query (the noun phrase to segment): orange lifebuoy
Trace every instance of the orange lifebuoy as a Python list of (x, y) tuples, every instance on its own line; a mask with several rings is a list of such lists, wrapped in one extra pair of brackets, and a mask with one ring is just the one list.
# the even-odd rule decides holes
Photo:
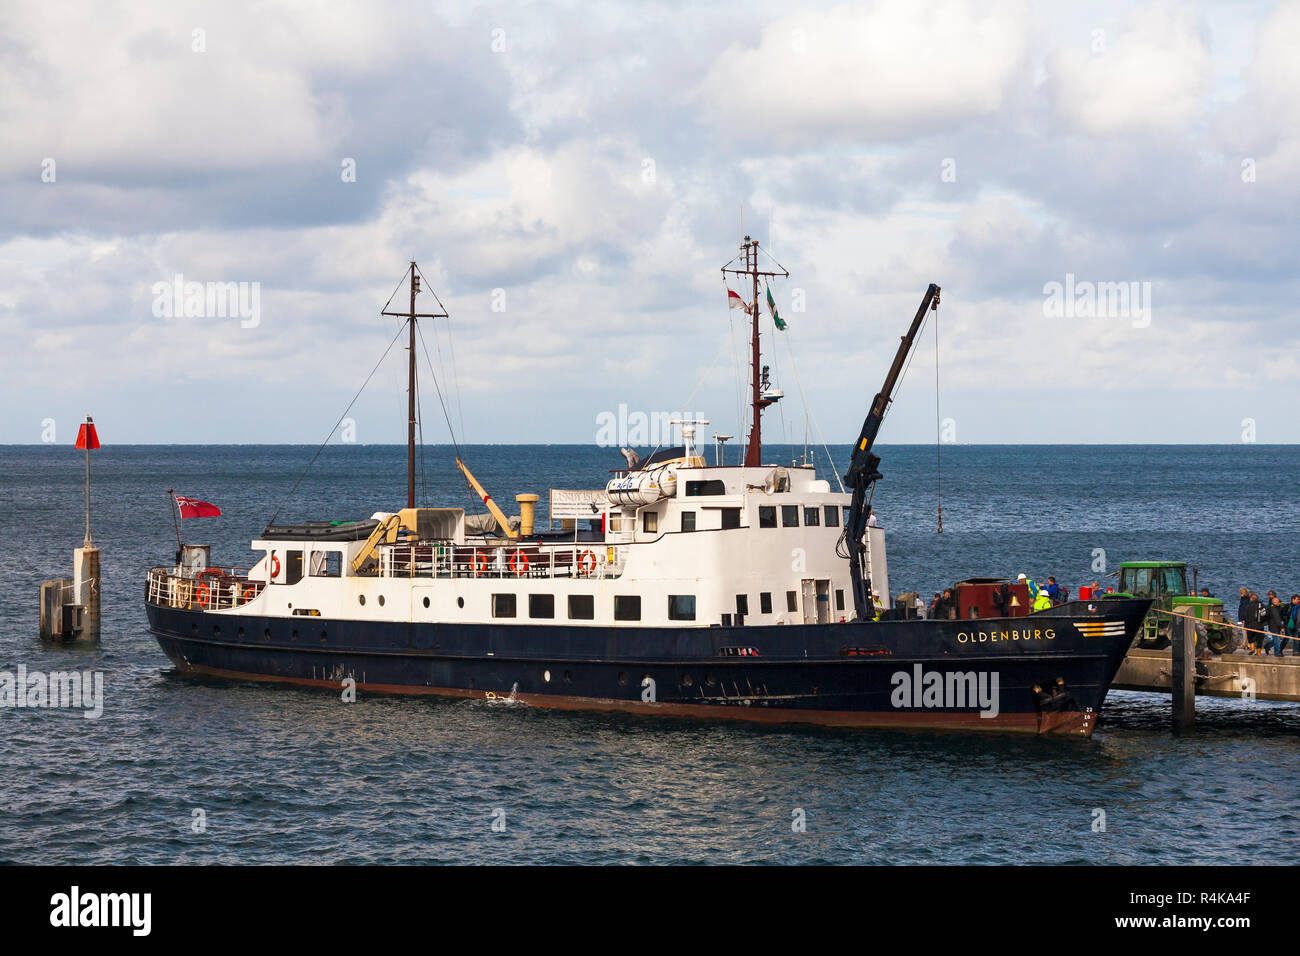
[[(584, 550), (577, 561), (579, 572), (585, 576), (591, 574), (595, 571), (597, 560), (593, 552), (589, 550)], [(586, 563), (588, 558), (590, 558), (590, 564)]]
[(281, 566), (278, 556), (273, 552), (271, 556), (271, 562), (270, 566), (271, 570), (271, 577), (274, 578), (280, 574)]
[(202, 607), (207, 608), (210, 597), (210, 592), (206, 583), (199, 583), (196, 588), (195, 593), (198, 601)]
[(252, 585), (248, 585), (243, 591), (242, 597), (245, 603), (250, 601), (257, 596), (257, 591)]
[(488, 565), (488, 559), (485, 553), (476, 550), (474, 554), (473, 565), (474, 572), (476, 576), (481, 576), (486, 572)]
[(509, 561), (509, 567), (512, 573), (519, 576), (527, 573), (529, 564), (527, 555), (520, 549), (516, 549)]

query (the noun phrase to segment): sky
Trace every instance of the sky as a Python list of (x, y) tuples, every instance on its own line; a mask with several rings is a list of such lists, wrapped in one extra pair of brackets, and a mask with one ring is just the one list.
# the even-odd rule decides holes
[[(104, 443), (321, 443), (342, 415), (335, 441), (403, 442), (405, 369), (399, 319), (379, 315), (414, 258), (450, 317), (421, 323), (425, 441), (500, 442), (594, 443), (602, 421), (680, 411), (709, 419), (701, 436), (744, 431), (745, 315), (727, 307), (721, 269), (749, 233), (790, 275), (771, 284), (787, 330), (762, 313), (762, 348), (785, 399), (763, 417), (768, 441), (851, 443), (928, 283), (943, 286), (937, 329), (928, 322), (880, 439), (883, 443), (1300, 442), (1300, 234), (1300, 3), (993, 3), (904, 0), (845, 4), (573, 3), (6, 3), (0, 11), (0, 443), (72, 442), (82, 416), (93, 413)], [(425, 291), (419, 311), (440, 311)]]

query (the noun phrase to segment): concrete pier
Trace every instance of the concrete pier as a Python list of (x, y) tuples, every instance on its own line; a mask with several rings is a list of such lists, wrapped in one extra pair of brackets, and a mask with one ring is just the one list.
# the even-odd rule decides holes
[[(1228, 698), (1300, 702), (1300, 657), (1257, 656), (1240, 653), (1232, 653), (1193, 662), (1194, 695)], [(1116, 689), (1169, 693), (1173, 691), (1175, 671), (1172, 650), (1147, 650), (1134, 648), (1130, 650), (1112, 685)]]

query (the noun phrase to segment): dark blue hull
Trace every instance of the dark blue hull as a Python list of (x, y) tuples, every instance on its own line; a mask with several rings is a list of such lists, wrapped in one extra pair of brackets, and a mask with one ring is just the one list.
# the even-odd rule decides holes
[[(263, 618), (148, 605), (150, 629), (178, 670), (235, 678), (340, 688), (348, 678), (362, 691), (516, 699), (539, 706), (795, 723), (1091, 734), (1108, 689), (1150, 604), (1146, 600), (1122, 600), (1091, 606), (1079, 601), (1028, 617), (958, 621), (890, 621), (840, 624), (687, 628), (611, 628), (546, 625), (417, 624), (294, 618)], [(1099, 623), (1122, 622), (1101, 636)]]

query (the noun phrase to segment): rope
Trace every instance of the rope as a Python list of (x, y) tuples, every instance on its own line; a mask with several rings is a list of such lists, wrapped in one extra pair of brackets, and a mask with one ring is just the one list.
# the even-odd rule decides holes
[[(1225, 620), (1224, 624), (1234, 630), (1239, 630), (1251, 633), (1281, 638), (1283, 640), (1300, 642), (1300, 636), (1289, 636), (1283, 632), (1275, 632), (1264, 629), (1247, 627), (1245, 624), (1229, 623)], [(1172, 617), (1195, 620), (1199, 623), (1207, 623), (1195, 615), (1169, 611), (1159, 611), (1158, 614), (1167, 614)]]
[(941, 454), (942, 436), (940, 412), (940, 382), (939, 321), (937, 309), (935, 313), (934, 327), (935, 333), (935, 396), (936, 424), (936, 477), (938, 533), (943, 533), (942, 514), (942, 495)]
[(403, 323), (376, 364), (370, 372), (326, 437), (294, 484), (287, 496), (281, 502), (269, 521), (267, 526), (273, 525), (288, 499), (293, 497), (305, 476), (309, 472), (334, 433), (369, 383), (371, 379), (382, 364), (405, 328), (405, 323)]

